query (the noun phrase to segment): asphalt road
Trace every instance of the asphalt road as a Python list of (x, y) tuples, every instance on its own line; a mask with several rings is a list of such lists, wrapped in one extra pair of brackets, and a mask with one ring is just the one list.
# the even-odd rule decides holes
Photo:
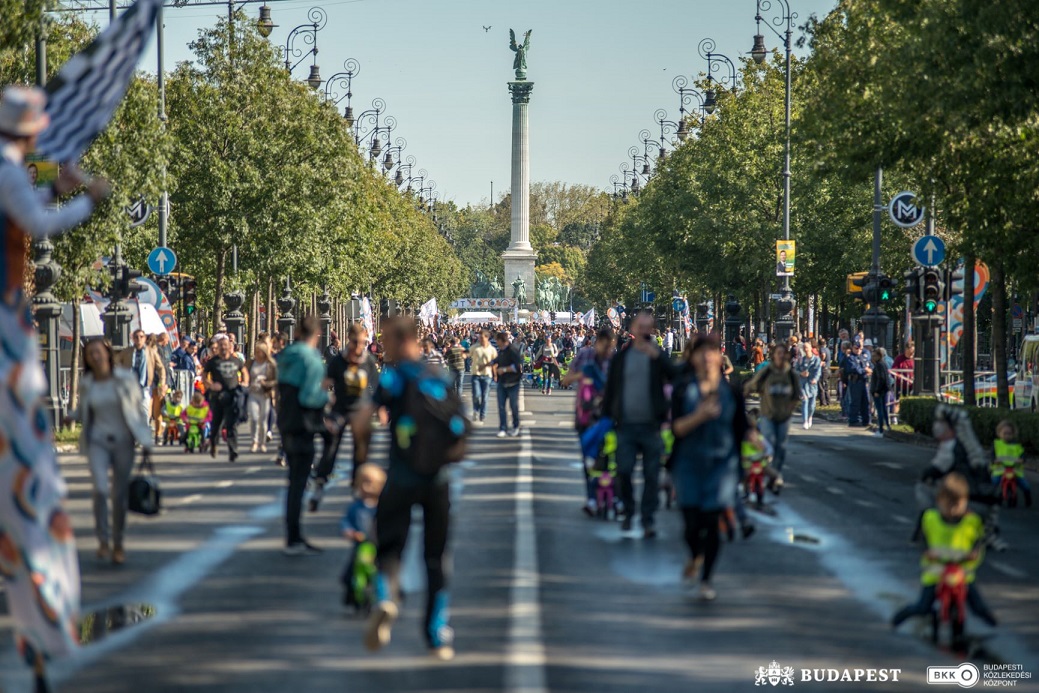
[[(931, 452), (821, 422), (808, 433), (795, 426), (788, 459), (786, 488), (767, 513), (753, 513), (759, 530), (751, 539), (724, 545), (715, 582), (720, 597), (708, 605), (688, 598), (678, 577), (685, 557), (678, 512), (661, 511), (657, 540), (622, 534), (618, 523), (587, 519), (580, 512), (583, 485), (571, 420), (571, 393), (544, 396), (527, 391), (524, 434), (518, 439), (495, 439), (497, 413), (476, 432), (469, 457), (454, 470), (452, 617), (459, 656), (449, 664), (428, 657), (420, 633), (423, 580), (419, 542), (409, 542), (404, 585), (410, 595), (387, 650), (372, 656), (361, 647), (362, 621), (341, 607), (338, 576), (347, 551), (336, 530), (350, 490), (341, 484), (330, 490), (319, 513), (304, 517), (307, 536), (327, 550), (320, 557), (282, 557), (284, 473), (265, 456), (244, 454), (237, 464), (174, 452), (157, 456), (167, 510), (157, 518), (132, 517), (127, 540), (128, 564), (117, 569), (94, 559), (89, 478), (82, 458), (62, 456), (83, 569), (84, 609), (131, 625), (106, 630), (95, 617), (95, 637), (77, 659), (54, 667), (60, 690), (102, 692), (432, 691), (506, 692), (755, 691), (755, 671), (773, 661), (796, 670), (795, 684), (823, 691), (924, 691), (927, 666), (959, 664), (959, 659), (932, 646), (921, 623), (892, 632), (886, 622), (893, 610), (916, 595), (918, 550), (907, 543), (915, 510), (912, 482)], [(973, 621), (968, 630), (984, 636), (989, 655), (976, 661), (1019, 663), (1034, 679), (1018, 682), (1017, 690), (1039, 690), (1039, 555), (1035, 552), (1039, 510), (1005, 511), (1002, 522), (1011, 550), (987, 556), (978, 583), (1003, 623), (994, 635)], [(898, 683), (801, 682), (801, 669), (900, 669)], [(26, 682), (11, 647), (0, 659), (0, 690), (17, 691)], [(385, 454), (385, 431), (378, 432), (375, 455)]]

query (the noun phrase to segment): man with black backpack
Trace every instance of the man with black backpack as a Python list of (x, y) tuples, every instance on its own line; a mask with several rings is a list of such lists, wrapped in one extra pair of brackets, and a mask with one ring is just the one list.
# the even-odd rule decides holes
[(470, 425), (463, 413), (461, 400), (443, 370), (423, 362), (415, 324), (399, 317), (384, 324), (383, 331), (386, 364), (371, 402), (364, 405), (356, 412), (352, 422), (355, 438), (364, 441), (361, 449), (367, 449), (371, 434), (371, 418), (378, 406), (388, 410), (391, 441), (386, 485), (380, 497), (376, 514), (376, 602), (366, 627), (364, 642), (368, 650), (377, 650), (390, 642), (392, 625), (399, 613), (399, 582), (402, 556), (409, 530), (413, 505), (422, 506), (424, 522), (424, 551), (427, 573), (427, 603), (424, 634), (431, 652), (441, 660), (453, 659), (453, 632), (449, 625), (445, 552), (447, 547), (450, 507), (447, 465), (462, 458)]

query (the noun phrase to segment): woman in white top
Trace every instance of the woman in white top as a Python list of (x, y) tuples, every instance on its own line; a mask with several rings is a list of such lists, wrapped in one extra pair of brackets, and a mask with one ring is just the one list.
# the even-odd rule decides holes
[(254, 350), (254, 357), (247, 365), (250, 376), (248, 390), (248, 416), (252, 440), (251, 452), (267, 452), (266, 440), (267, 424), (277, 382), (277, 369), (275, 361), (270, 357), (269, 348), (263, 343), (259, 343)]
[[(151, 431), (144, 413), (142, 391), (135, 375), (131, 370), (115, 366), (113, 349), (105, 339), (97, 338), (88, 342), (84, 349), (85, 370), (80, 387), (78, 407), (72, 418), (81, 422), (80, 451), (86, 454), (93, 484), (93, 507), (96, 533), (99, 543), (97, 557), (102, 560), (110, 559), (117, 565), (125, 562), (124, 535), (129, 496), (129, 485), (134, 462), (135, 444), (140, 444), (148, 454), (153, 446)], [(109, 524), (109, 497), (111, 497), (112, 515), (111, 530)]]
[(559, 349), (554, 343), (551, 335), (546, 335), (545, 340), (535, 356), (535, 362), (540, 361), (542, 369), (542, 394), (551, 394), (552, 377), (555, 377), (557, 381), (562, 379), (558, 364)]

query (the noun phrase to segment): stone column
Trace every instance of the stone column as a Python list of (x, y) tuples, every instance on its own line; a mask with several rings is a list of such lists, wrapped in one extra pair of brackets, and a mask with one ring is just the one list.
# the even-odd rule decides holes
[(223, 320), (228, 332), (233, 334), (239, 349), (246, 353), (247, 346), (244, 341), (244, 329), (245, 317), (241, 310), (245, 300), (244, 294), (238, 290), (224, 294), (223, 299), (226, 309), (223, 316)]
[[(48, 384), (48, 391), (44, 399), (44, 408), (51, 426), (56, 429), (60, 427), (63, 417), (59, 387), (60, 383), (60, 360), (58, 326), (62, 308), (52, 293), (52, 288), (61, 276), (60, 266), (52, 259), (53, 245), (44, 237), (32, 245), (36, 253), (34, 275), (35, 294), (32, 300), (33, 311), (38, 327), (38, 336), (43, 365)], [(80, 320), (78, 304), (73, 304), (73, 320)], [(77, 344), (72, 348), (80, 348)]]
[(290, 279), (286, 278), (286, 282), (281, 296), (277, 301), (277, 305), (281, 314), (277, 320), (278, 331), (285, 333), (289, 342), (294, 341), (294, 328), (296, 320), (293, 314), (297, 301), (292, 295)]
[(316, 304), (318, 312), (318, 317), (321, 324), (322, 331), (319, 346), (322, 352), (328, 347), (331, 341), (330, 335), (332, 319), (331, 312), (332, 302), (327, 290), (327, 285), (322, 285), (322, 294), (317, 297)]
[(529, 241), (529, 186), (530, 182), (529, 159), (529, 133), (528, 106), (534, 83), (524, 80), (508, 82), (513, 104), (511, 203), (512, 207), (510, 247), (503, 253), (505, 269), (504, 286), (509, 287), (517, 276), (523, 279), (528, 304), (533, 304), (535, 295), (535, 279), (534, 270), (536, 255)]

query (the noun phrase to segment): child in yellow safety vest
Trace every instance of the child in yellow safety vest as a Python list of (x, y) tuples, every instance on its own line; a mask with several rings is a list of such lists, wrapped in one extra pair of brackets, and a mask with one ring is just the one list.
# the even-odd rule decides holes
[(210, 408), (203, 394), (196, 391), (192, 398), (191, 402), (183, 411), (182, 418), (186, 425), (185, 446), (189, 453), (201, 448), (202, 442), (208, 438), (208, 425), (211, 419)]
[(183, 394), (178, 390), (171, 393), (163, 402), (162, 415), (162, 419), (165, 426), (163, 437), (163, 443), (166, 445), (178, 443), (183, 435), (183, 428), (182, 417), (185, 408), (182, 403)]
[(994, 447), (995, 459), (990, 468), (993, 484), (999, 487), (1005, 473), (1013, 473), (1016, 477), (1016, 481), (1024, 496), (1026, 506), (1031, 506), (1032, 502), (1031, 487), (1025, 475), (1023, 462), (1024, 448), (1017, 440), (1017, 428), (1010, 420), (1003, 420), (997, 426)]
[(897, 627), (912, 615), (930, 615), (933, 609), (938, 585), (947, 565), (957, 564), (962, 567), (967, 585), (966, 602), (972, 612), (991, 626), (996, 626), (996, 620), (974, 583), (976, 571), (983, 557), (984, 529), (982, 519), (968, 508), (970, 489), (967, 479), (957, 472), (951, 472), (942, 479), (936, 495), (936, 508), (925, 510), (921, 518), (921, 529), (927, 547), (921, 559), (921, 581), (922, 587), (918, 601), (903, 608), (892, 618), (892, 626)]

